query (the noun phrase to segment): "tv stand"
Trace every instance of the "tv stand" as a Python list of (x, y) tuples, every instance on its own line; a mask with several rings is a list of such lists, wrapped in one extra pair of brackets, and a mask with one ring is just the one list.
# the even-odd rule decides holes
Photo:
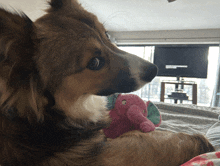
[[(170, 95), (169, 94), (167, 99), (174, 99), (174, 103), (178, 104), (177, 103), (179, 99), (181, 104), (183, 100), (193, 101), (192, 102), (192, 104), (197, 104), (197, 84), (194, 82), (184, 81), (182, 78), (180, 81), (180, 76), (179, 78), (178, 76), (176, 81), (162, 81), (161, 84), (161, 92), (160, 101), (163, 102), (164, 102), (165, 89), (165, 85), (168, 84), (174, 84), (175, 86), (175, 92), (171, 92), (173, 93)], [(186, 93), (183, 92), (184, 86), (185, 85), (191, 85), (192, 87), (192, 100), (189, 100), (189, 98)], [(181, 89), (179, 89), (179, 85), (181, 85)]]

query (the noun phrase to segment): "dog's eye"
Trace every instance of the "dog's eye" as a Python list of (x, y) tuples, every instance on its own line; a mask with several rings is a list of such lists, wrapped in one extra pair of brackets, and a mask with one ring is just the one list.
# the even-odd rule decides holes
[(100, 70), (105, 64), (105, 59), (102, 57), (96, 57), (92, 58), (89, 62), (87, 66), (88, 69), (93, 70)]

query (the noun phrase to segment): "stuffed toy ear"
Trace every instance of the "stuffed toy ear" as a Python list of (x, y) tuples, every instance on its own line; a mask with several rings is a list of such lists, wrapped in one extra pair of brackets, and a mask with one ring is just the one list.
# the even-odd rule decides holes
[(147, 118), (157, 127), (160, 125), (161, 121), (161, 116), (159, 111), (157, 107), (150, 101), (149, 101), (145, 104), (147, 104), (147, 108), (148, 114)]
[(113, 94), (107, 97), (108, 102), (107, 105), (107, 109), (110, 110), (114, 108), (115, 106), (116, 100), (119, 94), (120, 93), (117, 93)]

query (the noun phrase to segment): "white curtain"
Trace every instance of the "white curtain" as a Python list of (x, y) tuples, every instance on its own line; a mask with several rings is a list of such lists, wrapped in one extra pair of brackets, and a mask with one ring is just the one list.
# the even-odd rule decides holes
[[(220, 51), (219, 52), (218, 63), (216, 75), (216, 81), (213, 94), (211, 105), (213, 107), (220, 107)], [(218, 48), (220, 49), (220, 47)]]

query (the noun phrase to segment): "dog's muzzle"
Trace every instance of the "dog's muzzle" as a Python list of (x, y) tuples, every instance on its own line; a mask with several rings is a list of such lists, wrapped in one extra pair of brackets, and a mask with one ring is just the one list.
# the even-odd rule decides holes
[(158, 67), (156, 65), (152, 64), (151, 64), (147, 67), (145, 67), (143, 74), (140, 75), (140, 79), (146, 82), (150, 82), (154, 79), (158, 72)]
[(123, 52), (119, 54), (117, 54), (112, 56), (110, 68), (110, 72), (108, 73), (109, 77), (108, 82), (104, 83), (104, 88), (98, 92), (98, 95), (103, 95), (105, 96), (110, 95), (114, 93), (126, 93), (134, 91), (139, 89), (145, 85), (147, 83), (151, 82), (153, 79), (157, 74), (158, 70), (157, 66), (137, 56), (127, 53)]

